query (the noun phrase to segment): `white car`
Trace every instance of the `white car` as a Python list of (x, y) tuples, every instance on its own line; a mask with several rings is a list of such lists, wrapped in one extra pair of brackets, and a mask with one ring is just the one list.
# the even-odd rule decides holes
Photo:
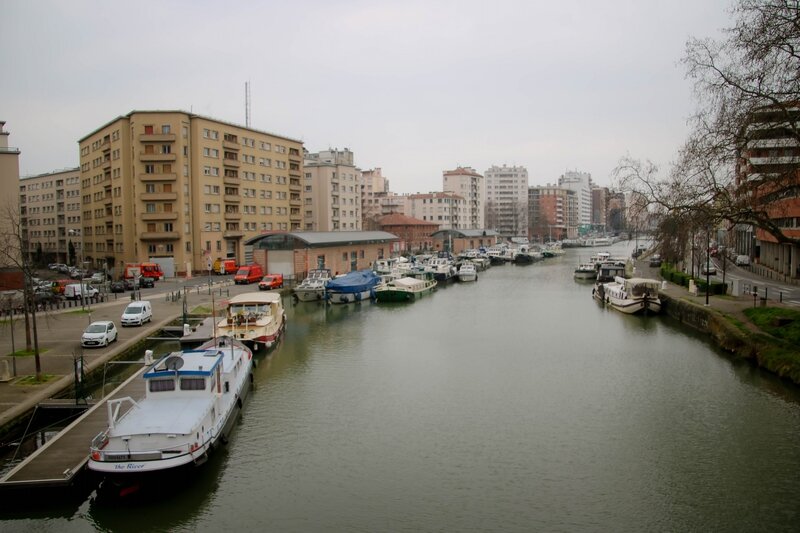
[(152, 317), (152, 308), (150, 302), (145, 300), (133, 302), (126, 307), (121, 317), (121, 326), (140, 326), (147, 322), (151, 321)]
[(97, 321), (90, 324), (83, 333), (81, 339), (81, 345), (84, 347), (98, 347), (107, 346), (112, 342), (117, 341), (117, 330), (113, 321)]

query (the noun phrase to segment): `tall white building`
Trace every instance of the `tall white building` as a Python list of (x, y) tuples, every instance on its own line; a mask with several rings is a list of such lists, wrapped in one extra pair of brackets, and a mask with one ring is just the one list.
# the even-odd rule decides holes
[(528, 173), (526, 167), (516, 166), (509, 167), (505, 165), (499, 167), (494, 165), (485, 171), (485, 223), (488, 229), (494, 229), (501, 235), (510, 237), (517, 236), (528, 236)]
[(465, 226), (454, 226), (453, 229), (484, 229), (484, 208), (483, 204), (485, 195), (484, 190), (484, 177), (477, 173), (472, 167), (457, 167), (456, 169), (443, 172), (443, 192), (461, 196), (465, 201), (467, 213)]
[(560, 187), (575, 191), (577, 196), (578, 222), (579, 226), (590, 226), (592, 219), (592, 182), (590, 173), (572, 171), (568, 171), (559, 178), (558, 183)]
[(337, 149), (322, 151), (315, 153), (305, 152), (303, 192), (304, 203), (303, 208), (303, 228), (308, 231), (340, 231), (361, 230), (361, 183), (360, 172), (354, 165), (353, 152), (346, 148), (341, 151)]

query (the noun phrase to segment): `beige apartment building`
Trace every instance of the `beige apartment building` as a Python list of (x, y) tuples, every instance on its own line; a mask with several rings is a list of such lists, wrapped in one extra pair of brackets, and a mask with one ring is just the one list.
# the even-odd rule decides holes
[(21, 263), (20, 243), (19, 239), (20, 229), (18, 196), (19, 162), (20, 150), (9, 145), (9, 132), (5, 131), (5, 122), (0, 120), (0, 193), (2, 197), (0, 204), (0, 243), (5, 253), (0, 252), (0, 289), (18, 288), (22, 285), (21, 276), (8, 271), (16, 270)]
[(336, 149), (321, 151), (317, 153), (305, 152), (303, 190), (304, 199), (303, 226), (305, 231), (357, 231), (362, 229), (361, 208), (361, 180), (360, 171), (355, 167), (353, 152), (346, 148), (340, 151)]
[(381, 201), (386, 198), (389, 193), (389, 180), (383, 176), (381, 168), (361, 170), (361, 195), (362, 217), (362, 228), (366, 228), (367, 220), (374, 221), (383, 215)]
[(484, 204), (485, 198), (485, 179), (471, 167), (460, 167), (443, 172), (443, 191), (459, 195), (465, 200), (466, 216), (466, 222), (453, 228), (466, 229), (483, 229), (485, 222)]
[[(19, 183), (20, 219), (22, 223), (22, 233), (29, 259), (43, 264), (54, 262), (80, 266), (84, 256), (81, 234), (81, 202), (80, 169), (76, 167), (33, 176), (21, 177)], [(73, 253), (70, 257), (70, 243)]]
[(302, 222), (302, 142), (297, 140), (181, 111), (134, 111), (111, 121), (79, 140), (82, 205), (82, 227), (86, 258), (96, 267), (107, 265), (118, 276), (125, 262), (158, 261), (167, 275), (206, 270), (209, 263), (218, 257), (233, 258), (240, 264), (252, 262), (252, 249), (244, 245), (245, 240), (266, 232), (299, 230)]
[(432, 193), (408, 195), (406, 203), (407, 209), (406, 216), (433, 223), (438, 225), (440, 229), (448, 229), (465, 228), (469, 221), (466, 200), (460, 195), (444, 192), (432, 192)]

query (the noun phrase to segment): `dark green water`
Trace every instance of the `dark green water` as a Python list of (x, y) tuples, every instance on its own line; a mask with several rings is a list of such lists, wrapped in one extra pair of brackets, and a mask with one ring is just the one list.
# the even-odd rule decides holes
[(285, 340), (256, 370), (257, 386), (229, 445), (201, 470), (191, 485), (163, 499), (120, 508), (103, 505), (91, 495), (82, 503), (32, 515), (2, 516), (0, 529), (26, 531), (148, 530), (195, 531), (789, 531), (800, 525), (800, 395), (797, 390), (744, 364), (733, 364), (696, 334), (663, 317), (629, 317), (600, 307), (591, 299), (591, 286), (574, 283), (571, 273), (579, 258), (575, 253), (534, 265), (496, 267), (480, 274), (478, 283), (449, 286), (411, 305), (363, 304), (332, 308), (286, 301), (289, 324)]

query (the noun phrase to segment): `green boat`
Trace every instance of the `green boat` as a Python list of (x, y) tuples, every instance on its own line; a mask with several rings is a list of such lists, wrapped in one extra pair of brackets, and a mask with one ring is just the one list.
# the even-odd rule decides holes
[(437, 284), (436, 280), (429, 277), (422, 279), (411, 277), (404, 277), (392, 280), (380, 286), (375, 288), (375, 298), (380, 302), (400, 302), (413, 301), (435, 290)]

